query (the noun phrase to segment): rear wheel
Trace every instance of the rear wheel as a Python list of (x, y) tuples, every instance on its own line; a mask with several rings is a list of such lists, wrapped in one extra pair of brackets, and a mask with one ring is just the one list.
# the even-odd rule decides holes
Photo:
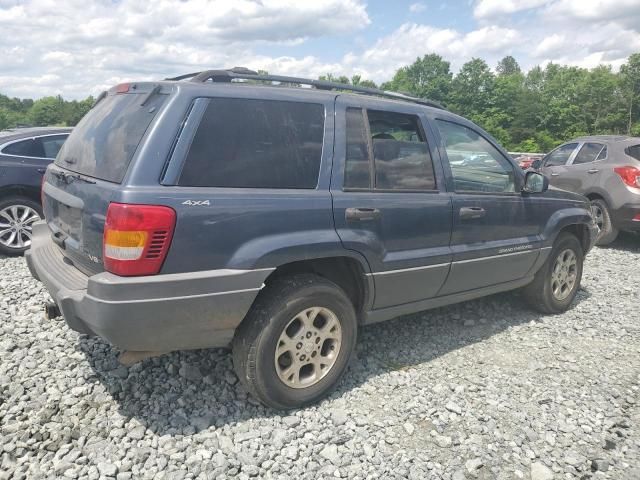
[(279, 409), (297, 408), (317, 401), (333, 390), (346, 370), (356, 342), (357, 325), (355, 312), (352, 304), (343, 290), (332, 282), (316, 275), (302, 274), (274, 281), (263, 290), (237, 332), (233, 344), (234, 367), (240, 379), (252, 395), (268, 406)]
[(32, 235), (32, 224), (43, 217), (41, 206), (36, 202), (26, 197), (15, 196), (0, 200), (0, 253), (15, 255), (21, 254), (30, 247)]
[(583, 252), (581, 244), (577, 237), (568, 233), (562, 233), (557, 239), (548, 258), (543, 266), (536, 274), (533, 281), (523, 289), (525, 297), (531, 306), (544, 313), (560, 313), (566, 311), (573, 301), (580, 285), (583, 268)]
[(600, 232), (595, 243), (598, 245), (607, 245), (613, 242), (618, 237), (618, 229), (613, 226), (609, 209), (605, 201), (601, 199), (595, 199), (591, 201), (591, 205), (595, 221), (600, 229)]

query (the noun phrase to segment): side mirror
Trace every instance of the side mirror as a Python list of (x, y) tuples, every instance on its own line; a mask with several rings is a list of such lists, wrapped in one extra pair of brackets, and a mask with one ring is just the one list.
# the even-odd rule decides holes
[(524, 186), (522, 190), (525, 193), (542, 193), (548, 190), (549, 184), (547, 177), (537, 172), (532, 171), (528, 171), (525, 175), (525, 179)]
[(538, 170), (542, 165), (542, 159), (535, 159), (531, 164), (531, 168)]

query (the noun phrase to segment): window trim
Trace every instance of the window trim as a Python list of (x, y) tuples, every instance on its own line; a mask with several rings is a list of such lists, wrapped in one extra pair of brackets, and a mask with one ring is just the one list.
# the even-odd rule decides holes
[[(344, 178), (346, 178), (347, 158), (345, 153), (344, 162), (342, 192), (368, 193), (440, 193), (434, 162), (434, 158), (421, 117), (416, 113), (409, 113), (396, 110), (383, 110), (361, 106), (345, 106), (343, 113), (346, 121), (346, 109), (353, 108), (361, 110), (363, 117), (367, 142), (367, 151), (369, 158), (370, 188), (354, 187), (345, 187), (344, 182)], [(390, 189), (376, 188), (375, 184), (376, 180), (376, 175), (375, 160), (373, 148), (373, 140), (371, 135), (368, 112), (370, 110), (416, 117), (418, 127), (428, 151), (431, 162), (435, 187), (434, 189)], [(345, 140), (345, 152), (346, 150), (346, 138)]]
[[(518, 176), (515, 164), (501, 152), (497, 145), (476, 129), (458, 122), (444, 118), (435, 118), (436, 126), (448, 170), (451, 177), (452, 193), (466, 195), (503, 196), (512, 197), (521, 195), (521, 192), (517, 190), (521, 185), (517, 178)], [(469, 190), (457, 190), (455, 187), (455, 180), (451, 166), (448, 153), (441, 134), (437, 125), (438, 122), (444, 122), (459, 126), (470, 130), (483, 139), (496, 150), (501, 157), (511, 166), (513, 176), (514, 192), (489, 192)]]
[(23, 155), (17, 155), (4, 152), (5, 148), (16, 143), (29, 140), (34, 140), (47, 137), (64, 135), (69, 136), (71, 132), (65, 132), (63, 133), (56, 133), (40, 135), (36, 135), (31, 137), (26, 137), (10, 141), (0, 146), (0, 156), (5, 156), (19, 158), (23, 158), (43, 160), (55, 160), (55, 157), (52, 158), (48, 157), (39, 157)]

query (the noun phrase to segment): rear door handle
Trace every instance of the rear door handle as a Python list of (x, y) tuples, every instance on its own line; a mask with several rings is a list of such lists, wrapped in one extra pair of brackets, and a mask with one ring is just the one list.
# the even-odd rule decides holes
[(486, 213), (485, 209), (481, 207), (461, 207), (459, 213), (461, 219), (475, 219), (485, 217)]
[(44, 174), (46, 172), (46, 168), (38, 168), (37, 170), (40, 174)]
[(559, 176), (559, 173), (551, 173), (551, 176), (556, 177), (554, 176)]
[(347, 208), (345, 211), (345, 219), (348, 221), (366, 221), (378, 219), (380, 217), (381, 213), (379, 209), (373, 208), (355, 207), (353, 208)]
[(596, 168), (592, 169), (591, 169), (587, 171), (587, 173), (592, 174), (598, 173), (599, 171), (599, 169), (594, 169)]

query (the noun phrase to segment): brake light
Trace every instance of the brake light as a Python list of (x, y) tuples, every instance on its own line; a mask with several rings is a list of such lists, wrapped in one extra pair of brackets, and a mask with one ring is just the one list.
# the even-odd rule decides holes
[(123, 276), (153, 275), (159, 272), (169, 249), (176, 221), (176, 214), (174, 210), (165, 206), (111, 203), (108, 208), (103, 237), (103, 260), (106, 271)]
[(623, 167), (615, 167), (614, 170), (622, 179), (625, 184), (632, 187), (640, 188), (640, 169), (632, 166), (625, 166)]
[(130, 84), (128, 83), (124, 83), (116, 86), (116, 93), (126, 93), (128, 92), (130, 88)]

